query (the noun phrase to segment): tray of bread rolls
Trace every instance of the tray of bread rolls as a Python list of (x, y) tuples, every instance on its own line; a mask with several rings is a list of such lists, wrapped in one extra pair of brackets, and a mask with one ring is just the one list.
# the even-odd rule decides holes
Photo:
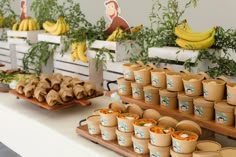
[(58, 73), (55, 73), (51, 75), (46, 74), (42, 74), (38, 77), (31, 78), (30, 80), (24, 81), (19, 81), (16, 86), (15, 90), (11, 90), (8, 92), (19, 98), (23, 99), (48, 110), (57, 110), (69, 107), (73, 105), (78, 104), (82, 106), (88, 106), (92, 104), (89, 99), (104, 95), (102, 91), (97, 91), (93, 85), (89, 82), (86, 82), (76, 77), (64, 76)]

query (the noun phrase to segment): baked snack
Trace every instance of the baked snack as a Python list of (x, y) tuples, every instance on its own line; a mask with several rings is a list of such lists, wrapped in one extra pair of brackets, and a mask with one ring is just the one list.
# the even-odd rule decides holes
[(60, 95), (56, 91), (52, 89), (53, 90), (48, 91), (50, 92), (46, 95), (46, 101), (49, 106), (55, 106), (53, 105), (63, 104), (62, 99), (61, 101)]
[(76, 98), (76, 99), (80, 99), (86, 97), (87, 95), (87, 93), (84, 87), (80, 85), (77, 85), (73, 87), (73, 92)]

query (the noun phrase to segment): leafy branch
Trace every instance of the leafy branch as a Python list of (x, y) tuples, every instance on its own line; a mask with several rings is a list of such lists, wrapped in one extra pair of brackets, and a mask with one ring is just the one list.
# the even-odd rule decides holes
[[(46, 42), (41, 41), (37, 43), (32, 45), (30, 49), (28, 51), (24, 56), (22, 61), (23, 63), (23, 69), (27, 72), (33, 71), (34, 72), (37, 74), (38, 74), (41, 72), (42, 66), (47, 64), (49, 58), (52, 56), (59, 45), (53, 44)], [(48, 51), (45, 51), (46, 50)]]
[(106, 63), (109, 58), (113, 63), (114, 61), (114, 56), (112, 54), (111, 50), (108, 49), (103, 47), (103, 48), (96, 50), (95, 61), (96, 59), (96, 69), (97, 71), (99, 67), (103, 65), (105, 66), (104, 68), (106, 68), (106, 64)]

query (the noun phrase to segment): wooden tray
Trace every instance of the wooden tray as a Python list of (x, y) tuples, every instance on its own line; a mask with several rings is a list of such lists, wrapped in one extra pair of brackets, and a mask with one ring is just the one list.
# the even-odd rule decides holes
[(9, 85), (4, 83), (0, 83), (0, 92), (8, 92), (10, 90)]
[(16, 98), (20, 98), (30, 102), (36, 105), (46, 109), (49, 110), (57, 110), (66, 108), (76, 104), (78, 104), (82, 106), (87, 106), (91, 105), (91, 102), (87, 99), (94, 98), (100, 96), (104, 95), (103, 94), (103, 92), (99, 91), (95, 91), (97, 92), (93, 95), (89, 97), (88, 97), (78, 100), (75, 99), (69, 102), (59, 105), (50, 106), (45, 102), (39, 102), (37, 99), (33, 98), (28, 98), (23, 95), (17, 93), (16, 90), (11, 90), (8, 92), (14, 95), (18, 97)]
[[(236, 138), (236, 128), (232, 126), (226, 126), (219, 124), (215, 123), (215, 121), (214, 120), (208, 121), (210, 120), (202, 120), (194, 117), (194, 115), (187, 114), (179, 112), (176, 108), (176, 110), (172, 109), (161, 108), (160, 105), (153, 105), (147, 104), (143, 101), (145, 100), (137, 100), (132, 98), (132, 96), (124, 96), (120, 95), (121, 100), (126, 103), (136, 104), (142, 108), (145, 109), (154, 109), (158, 111), (161, 115), (168, 116), (172, 117), (180, 121), (181, 120), (190, 120), (194, 121), (199, 124), (202, 128), (205, 128), (214, 132), (218, 133), (235, 138)], [(111, 91), (106, 93), (107, 94), (105, 95), (110, 97), (112, 93), (116, 92), (118, 91)]]
[(112, 150), (118, 153), (127, 157), (149, 157), (149, 154), (143, 155), (138, 154), (133, 151), (133, 147), (123, 147), (119, 145), (118, 144), (117, 140), (110, 141), (106, 141), (102, 139), (101, 135), (93, 135), (89, 134), (87, 124), (86, 125), (82, 125), (77, 127), (76, 131), (79, 135), (84, 137), (94, 142), (104, 146), (111, 150)]

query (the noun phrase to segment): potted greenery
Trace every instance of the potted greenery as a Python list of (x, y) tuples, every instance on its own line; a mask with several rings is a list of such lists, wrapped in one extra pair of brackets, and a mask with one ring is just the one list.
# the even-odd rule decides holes
[(17, 17), (17, 16), (13, 10), (12, 9), (10, 4), (15, 0), (1, 0), (0, 3), (0, 40), (5, 41), (7, 39), (6, 34), (6, 30), (11, 28), (16, 21)]
[[(149, 60), (151, 59), (148, 56), (148, 48), (153, 47), (162, 47), (167, 46), (178, 47), (176, 43), (177, 37), (174, 32), (176, 26), (180, 24), (183, 20), (182, 17), (186, 9), (190, 7), (191, 5), (196, 6), (197, 4), (197, 0), (188, 0), (183, 10), (180, 9), (179, 2), (176, 0), (168, 0), (167, 5), (165, 6), (161, 4), (159, 0), (153, 0), (153, 5), (152, 10), (150, 16), (151, 28), (145, 28), (140, 32), (131, 37), (141, 48), (141, 52), (137, 55), (132, 57), (131, 61), (141, 60), (146, 63), (148, 62), (165, 63), (174, 62), (164, 59), (158, 58)], [(200, 61), (204, 60), (208, 60), (208, 62), (212, 63), (216, 66), (209, 68), (207, 72), (213, 77), (221, 75), (225, 75), (236, 76), (236, 62), (232, 60), (229, 56), (228, 50), (231, 49), (236, 53), (236, 30), (230, 29), (226, 30), (222, 27), (218, 27), (215, 36), (215, 41), (212, 47), (213, 50), (205, 49), (199, 50), (199, 54), (194, 62), (191, 62), (191, 60), (185, 60), (183, 65), (187, 69), (191, 69), (191, 67), (197, 66)], [(219, 50), (224, 53), (219, 55)]]

